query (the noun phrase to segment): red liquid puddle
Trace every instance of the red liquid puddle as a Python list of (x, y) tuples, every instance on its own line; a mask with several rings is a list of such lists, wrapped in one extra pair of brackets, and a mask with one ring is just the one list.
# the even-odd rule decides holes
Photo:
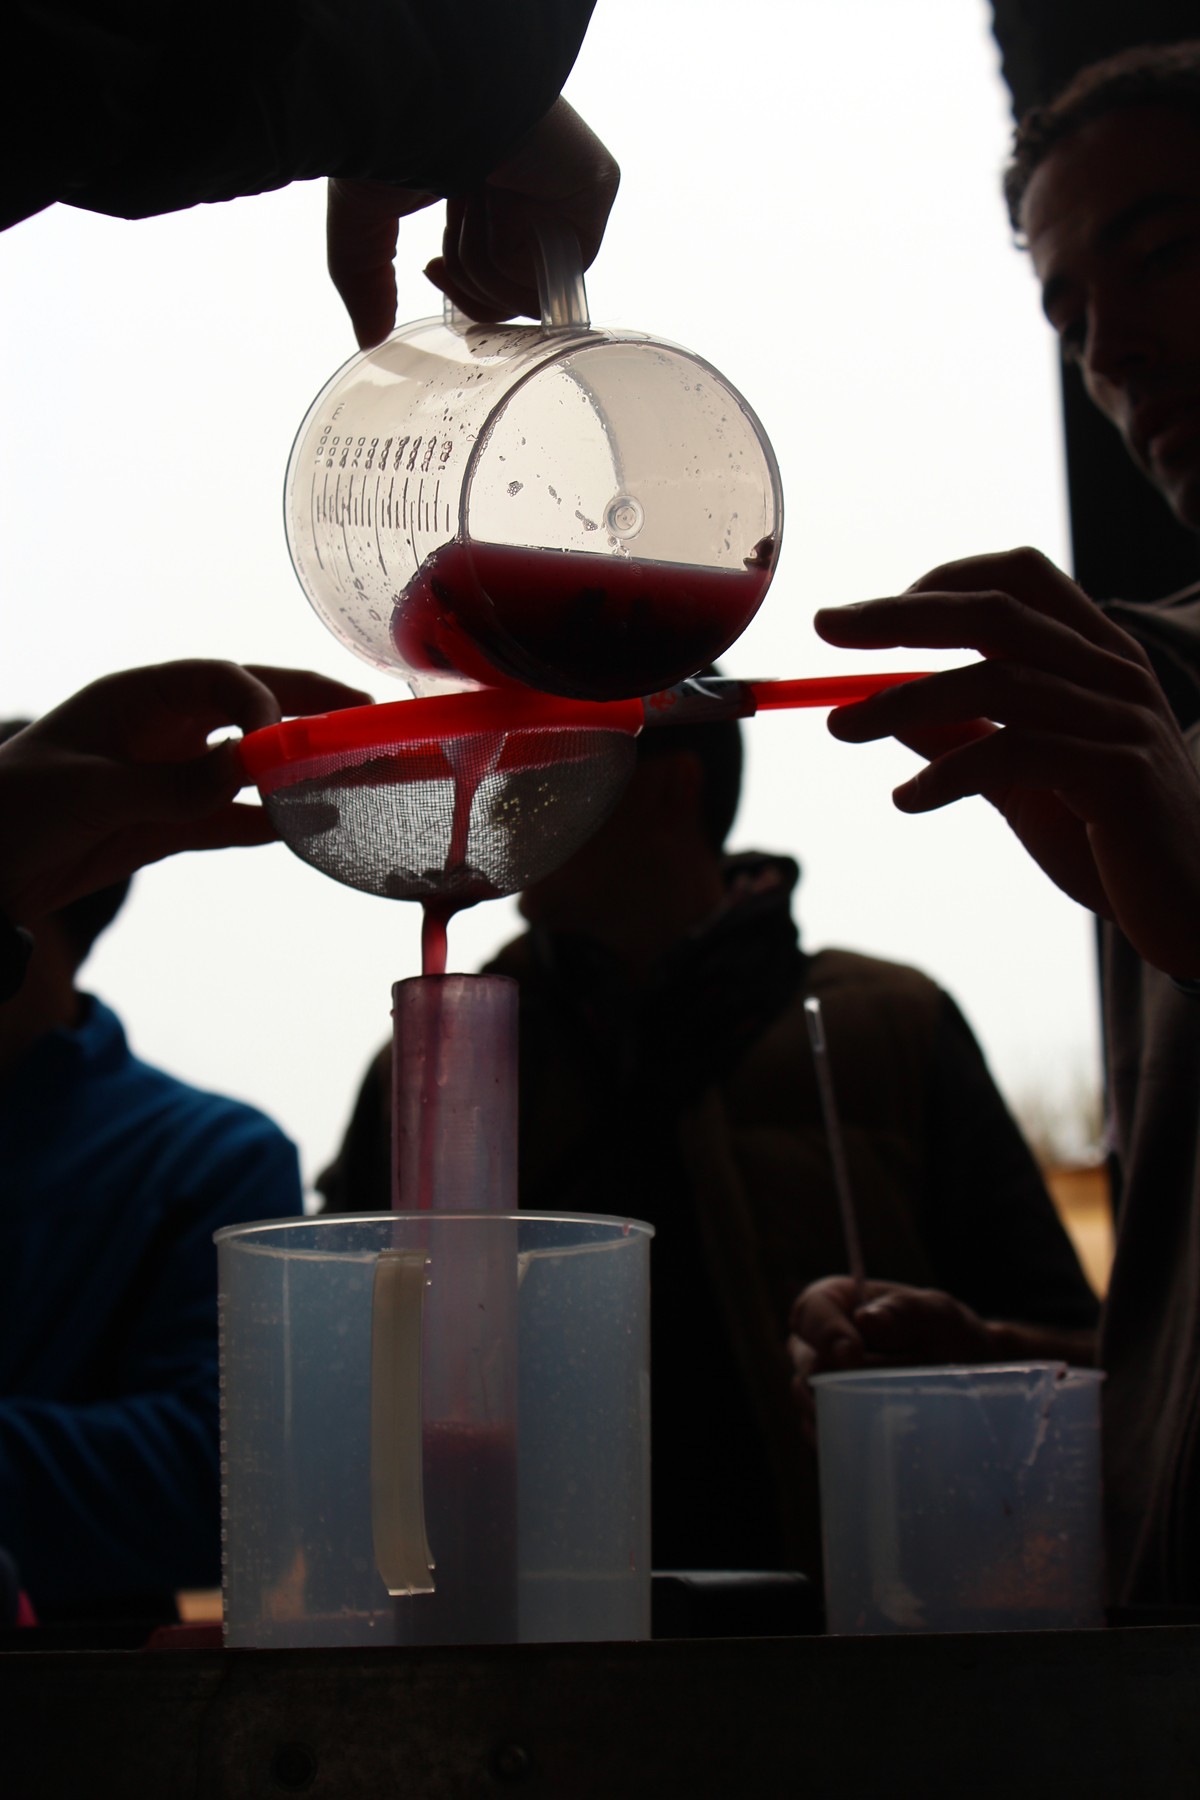
[(390, 623), (396, 650), (415, 670), (451, 670), (488, 684), (516, 681), (554, 693), (597, 700), (638, 697), (670, 686), (711, 662), (739, 636), (759, 608), (771, 576), (771, 555), (743, 569), (719, 569), (632, 558), (451, 540), (427, 559), (399, 600)]

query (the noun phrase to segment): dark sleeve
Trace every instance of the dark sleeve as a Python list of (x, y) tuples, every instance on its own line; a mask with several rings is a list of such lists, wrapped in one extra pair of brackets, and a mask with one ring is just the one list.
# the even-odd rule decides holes
[(13, 998), (22, 987), (33, 949), (33, 938), (26, 929), (11, 924), (4, 915), (0, 913), (0, 1003)]
[(939, 1285), (987, 1318), (1068, 1328), (1090, 1328), (1096, 1323), (1099, 1308), (1032, 1154), (993, 1081), (977, 1041), (952, 998), (944, 996), (935, 1044), (931, 1106), (929, 1214), (923, 1233)]
[(253, 1219), (295, 1216), (303, 1210), (296, 1147), (267, 1120), (246, 1109), (236, 1127), (195, 1148), (193, 1192), (187, 1202), (166, 1210), (163, 1231), (146, 1263), (125, 1316), (109, 1397), (78, 1404), (21, 1395), (0, 1397), (0, 1545), (12, 1555), (35, 1609), (46, 1616), (85, 1616), (89, 1604), (217, 1584), (220, 1578), (219, 1387), (216, 1253), (211, 1234), (222, 1225)]
[(335, 1159), (318, 1177), (315, 1185), (322, 1198), (324, 1213), (388, 1211), (391, 1207), (391, 1049), (389, 1044), (373, 1060), (362, 1081), (343, 1140)]
[(208, 0), (201, 6), (163, 4), (163, 0), (12, 0), (5, 22), (6, 154), (0, 179), (0, 228), (58, 201), (131, 219), (251, 194), (315, 176), (369, 177), (445, 195), (475, 184), (554, 104), (578, 52), (595, 0)]

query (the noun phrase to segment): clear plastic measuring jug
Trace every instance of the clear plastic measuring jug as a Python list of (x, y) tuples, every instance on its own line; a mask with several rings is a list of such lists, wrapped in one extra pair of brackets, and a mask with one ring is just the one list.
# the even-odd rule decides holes
[(635, 1639), (649, 1636), (649, 1226), (630, 1220), (564, 1214), (428, 1211), (379, 1215), (340, 1215), (227, 1228), (217, 1234), (222, 1342), (223, 1587), (226, 1643), (235, 1648)]
[(687, 351), (639, 332), (590, 328), (577, 247), (570, 238), (542, 241), (541, 324), (479, 326), (452, 312), (408, 325), (346, 364), (318, 395), (298, 431), (286, 475), (285, 518), (292, 563), (312, 605), (332, 633), (366, 662), (404, 677), (417, 695), (512, 682), (583, 699), (643, 696), (696, 673), (737, 639), (760, 605), (773, 575), (782, 523), (781, 486), (771, 445), (750, 406), (713, 367)]

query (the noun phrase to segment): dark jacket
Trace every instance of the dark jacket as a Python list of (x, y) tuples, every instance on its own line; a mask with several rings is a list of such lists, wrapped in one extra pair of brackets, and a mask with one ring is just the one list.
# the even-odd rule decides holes
[[(1188, 990), (1142, 960), (1121, 932), (1107, 922), (1100, 927), (1110, 1125), (1119, 1197), (1115, 1259), (1102, 1322), (1100, 1360), (1108, 1375), (1104, 1397), (1104, 1478), (1111, 1580), (1115, 1599), (1131, 1605), (1200, 1605), (1200, 991)], [(1191, 589), (1153, 605), (1112, 604), (1105, 609), (1147, 649), (1196, 756), (1200, 757), (1200, 590)]]
[[(838, 949), (804, 955), (789, 911), (796, 866), (787, 859), (751, 855), (729, 859), (730, 903), (671, 952), (646, 988), (632, 993), (599, 945), (531, 931), (508, 946), (488, 969), (520, 982), (520, 1205), (634, 1216), (653, 1222), (652, 1291), (654, 1564), (663, 1567), (818, 1568), (816, 1497), (811, 1458), (798, 1432), (784, 1342), (789, 1305), (802, 1286), (847, 1264), (802, 1002), (808, 993), (821, 997), (869, 1274), (949, 1289), (987, 1315), (1070, 1327), (1094, 1324), (1097, 1307), (1036, 1168), (956, 1005), (918, 971)], [(329, 1208), (358, 1210), (389, 1205), (387, 1052), (370, 1070), (338, 1162), (320, 1181)]]
[(11, 0), (4, 19), (6, 153), (0, 183), (0, 229), (58, 201), (130, 219), (254, 193), (315, 176), (368, 177), (447, 196), (479, 182), (554, 103), (577, 55), (595, 0), (275, 0), (208, 0), (196, 7), (126, 0)]
[(54, 1030), (36, 1043), (0, 1086), (0, 1546), (11, 1553), (40, 1618), (169, 1614), (175, 1589), (214, 1586), (220, 1578), (219, 1365), (215, 1229), (249, 1219), (295, 1216), (303, 1209), (296, 1148), (264, 1114), (239, 1102), (200, 1091), (134, 1058), (115, 1014), (94, 999), (78, 1028)]

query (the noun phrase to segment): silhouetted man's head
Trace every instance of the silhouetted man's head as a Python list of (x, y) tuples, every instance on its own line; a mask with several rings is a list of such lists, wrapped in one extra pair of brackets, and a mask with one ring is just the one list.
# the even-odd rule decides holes
[(1068, 358), (1078, 363), (1088, 395), (1119, 431), (1132, 457), (1185, 524), (1200, 530), (1200, 42), (1126, 52), (1082, 72), (1053, 103), (1028, 115), (1019, 129), (1005, 187), (1011, 215), (1028, 248), (1042, 288), (1043, 306)]
[(560, 868), (523, 892), (520, 909), (532, 922), (592, 922), (632, 903), (646, 909), (680, 907), (681, 889), (693, 893), (701, 912), (720, 884), (721, 853), (741, 799), (742, 758), (741, 728), (735, 720), (714, 723), (647, 727), (637, 739), (637, 761), (631, 781), (604, 825)]

